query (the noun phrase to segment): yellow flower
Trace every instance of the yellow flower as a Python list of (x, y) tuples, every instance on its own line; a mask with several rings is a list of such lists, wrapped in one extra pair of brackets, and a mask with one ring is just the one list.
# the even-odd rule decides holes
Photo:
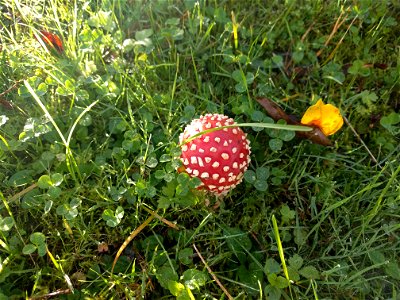
[(316, 104), (309, 107), (302, 117), (301, 122), (302, 124), (312, 126), (318, 127), (326, 136), (331, 135), (338, 131), (342, 127), (343, 123), (343, 119), (338, 108), (330, 104), (324, 104), (320, 98)]

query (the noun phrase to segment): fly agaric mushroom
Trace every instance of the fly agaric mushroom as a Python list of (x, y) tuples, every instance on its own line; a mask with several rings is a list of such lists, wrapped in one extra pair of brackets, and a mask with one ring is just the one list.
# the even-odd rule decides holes
[(225, 195), (238, 184), (242, 181), (244, 173), (247, 169), (250, 162), (250, 143), (245, 134), (239, 127), (228, 127), (202, 134), (192, 139), (190, 138), (201, 132), (214, 128), (236, 124), (233, 119), (221, 114), (206, 114), (198, 119), (194, 119), (185, 129), (179, 138), (181, 146), (182, 153), (180, 157), (183, 165), (179, 171), (184, 171), (192, 177), (198, 177), (202, 183), (200, 187), (205, 189), (218, 196)]

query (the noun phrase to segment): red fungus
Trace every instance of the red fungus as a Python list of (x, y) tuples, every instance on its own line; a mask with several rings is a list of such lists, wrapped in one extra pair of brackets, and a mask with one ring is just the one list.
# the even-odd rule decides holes
[(185, 129), (180, 136), (180, 140), (182, 153), (180, 158), (183, 164), (183, 170), (192, 177), (198, 177), (202, 183), (201, 187), (216, 195), (224, 195), (242, 181), (244, 173), (247, 169), (250, 162), (250, 143), (245, 134), (239, 127), (232, 127), (224, 128), (203, 134), (185, 143), (186, 140), (199, 133), (210, 129), (235, 124), (233, 119), (221, 114), (207, 114), (197, 119), (193, 120)]

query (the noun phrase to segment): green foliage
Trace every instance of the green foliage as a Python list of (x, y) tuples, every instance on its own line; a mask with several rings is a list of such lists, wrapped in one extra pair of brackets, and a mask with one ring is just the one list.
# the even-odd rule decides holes
[(8, 216), (9, 217), (0, 218), (0, 231), (5, 232), (10, 231), (15, 224), (13, 218)]
[(263, 192), (267, 191), (268, 187), (267, 179), (269, 178), (270, 174), (270, 168), (266, 167), (258, 167), (255, 172), (251, 170), (247, 170), (244, 175), (244, 180), (253, 185), (257, 190)]
[(44, 234), (40, 232), (35, 232), (31, 234), (29, 239), (31, 243), (26, 244), (22, 250), (23, 255), (27, 255), (31, 254), (37, 250), (39, 256), (44, 256), (46, 253), (46, 249), (47, 247), (46, 242), (46, 238)]
[(380, 123), (383, 127), (389, 131), (392, 135), (398, 135), (400, 132), (400, 114), (393, 112), (388, 115), (381, 118)]
[(105, 222), (106, 220), (106, 224), (111, 227), (116, 227), (121, 221), (124, 215), (124, 211), (123, 207), (120, 206), (119, 205), (115, 211), (115, 213), (113, 210), (109, 209), (107, 209), (103, 212), (102, 217)]
[[(57, 215), (59, 215), (63, 217), (67, 220), (71, 220), (78, 216), (78, 208), (81, 204), (81, 200), (74, 198), (68, 204), (68, 202), (58, 206), (56, 210)], [(44, 209), (47, 211), (51, 210), (50, 209), (49, 207), (48, 209)]]
[(244, 75), (242, 70), (236, 70), (232, 72), (232, 78), (237, 82), (235, 86), (235, 90), (239, 93), (242, 93), (248, 90), (248, 85), (252, 84), (254, 81), (254, 74), (249, 72), (248, 72), (245, 74)]

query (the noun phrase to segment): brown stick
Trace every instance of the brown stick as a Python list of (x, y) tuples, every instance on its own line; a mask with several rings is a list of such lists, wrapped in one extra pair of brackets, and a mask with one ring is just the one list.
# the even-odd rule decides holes
[(209, 273), (210, 274), (221, 289), (228, 298), (229, 300), (233, 300), (234, 299), (227, 290), (222, 284), (211, 269), (206, 262), (201, 254), (197, 248), (195, 244), (193, 244), (193, 246), (196, 252), (203, 263), (207, 269)]

